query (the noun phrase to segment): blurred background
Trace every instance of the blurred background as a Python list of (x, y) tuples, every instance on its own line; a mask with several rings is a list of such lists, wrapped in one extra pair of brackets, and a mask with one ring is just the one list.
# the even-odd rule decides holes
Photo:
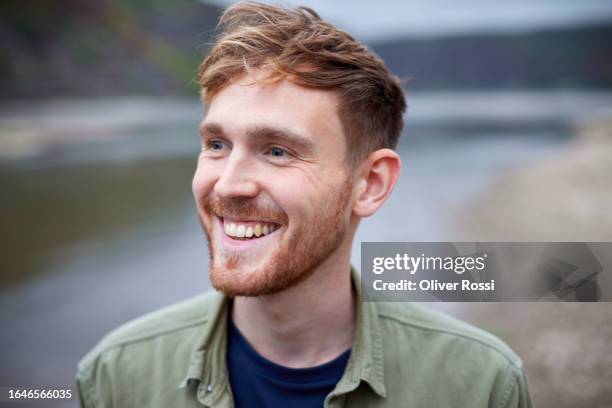
[[(107, 332), (126, 320), (208, 289), (208, 250), (196, 216), (190, 188), (199, 148), (197, 126), (203, 115), (195, 79), (198, 65), (205, 54), (219, 14), (230, 1), (162, 0), (5, 0), (0, 3), (0, 322), (0, 386), (72, 385), (77, 360)], [(399, 149), (404, 165), (401, 180), (390, 200), (377, 215), (363, 222), (354, 245), (353, 263), (359, 266), (359, 241), (612, 241), (612, 2), (608, 0), (519, 0), (496, 2), (480, 0), (342, 1), (285, 1), (312, 7), (327, 19), (369, 44), (406, 83), (408, 103), (407, 124)], [(536, 407), (612, 407), (612, 304), (541, 303), (463, 304), (430, 304), (491, 331), (511, 345), (524, 360)]]

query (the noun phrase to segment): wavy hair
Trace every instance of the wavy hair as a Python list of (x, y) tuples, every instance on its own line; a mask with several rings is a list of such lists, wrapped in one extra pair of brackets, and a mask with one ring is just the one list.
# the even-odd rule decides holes
[(382, 148), (395, 148), (403, 127), (403, 114), (406, 108), (405, 98), (399, 79), (390, 73), (382, 60), (364, 45), (345, 32), (325, 21), (312, 9), (305, 7), (292, 9), (250, 1), (238, 3), (226, 9), (220, 19), (218, 27), (220, 32), (210, 51), (199, 68), (199, 82), (202, 88), (202, 99), (208, 103), (217, 93), (237, 77), (258, 70), (257, 82), (271, 82), (287, 79), (301, 86), (331, 89), (339, 93), (338, 113), (348, 144), (348, 159), (355, 162), (375, 150)]

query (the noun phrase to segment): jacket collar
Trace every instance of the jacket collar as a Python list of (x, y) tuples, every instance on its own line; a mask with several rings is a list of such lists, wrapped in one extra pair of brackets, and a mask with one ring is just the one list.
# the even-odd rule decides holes
[[(185, 378), (179, 383), (179, 389), (192, 386), (197, 387), (197, 397), (204, 405), (215, 405), (227, 390), (229, 381), (226, 361), (228, 312), (229, 298), (217, 292), (214, 296), (211, 307), (199, 341), (192, 354)], [(362, 381), (367, 383), (375, 393), (382, 397), (386, 396), (384, 381), (384, 359), (376, 303), (362, 301), (360, 278), (358, 273), (351, 267), (351, 279), (357, 298), (356, 306), (357, 310), (356, 330), (351, 353), (346, 369), (332, 394), (339, 395), (353, 391), (360, 385)]]

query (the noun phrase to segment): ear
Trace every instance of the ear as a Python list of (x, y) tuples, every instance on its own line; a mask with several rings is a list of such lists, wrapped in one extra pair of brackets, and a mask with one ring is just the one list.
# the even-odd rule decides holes
[(373, 152), (365, 158), (360, 167), (359, 176), (356, 185), (356, 199), (353, 206), (353, 213), (358, 216), (363, 217), (368, 217), (375, 213), (382, 205), (390, 194), (394, 187), (400, 174), (401, 166), (401, 161), (397, 153), (390, 149), (381, 149)]

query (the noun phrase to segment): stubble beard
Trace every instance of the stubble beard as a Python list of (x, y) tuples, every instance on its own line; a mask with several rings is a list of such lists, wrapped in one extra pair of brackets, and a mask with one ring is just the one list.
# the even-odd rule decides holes
[[(274, 252), (265, 263), (258, 262), (257, 265), (248, 265), (248, 260), (239, 253), (222, 253), (221, 248), (216, 248), (217, 243), (211, 238), (212, 226), (205, 223), (199, 214), (200, 222), (207, 237), (211, 265), (209, 273), (212, 286), (229, 297), (241, 296), (250, 297), (268, 295), (280, 292), (295, 285), (311, 276), (318, 266), (330, 256), (340, 245), (346, 233), (347, 228), (344, 222), (344, 214), (351, 195), (352, 184), (348, 176), (334, 198), (326, 201), (320, 210), (320, 215), (315, 219), (303, 221), (300, 230), (293, 230), (290, 236), (281, 236), (281, 240), (272, 251)], [(207, 215), (230, 213), (235, 216), (248, 217), (260, 212), (251, 204), (226, 200), (213, 199), (202, 204)], [(241, 214), (237, 214), (238, 207), (245, 211)], [(282, 219), (283, 215), (279, 214), (275, 219)]]

